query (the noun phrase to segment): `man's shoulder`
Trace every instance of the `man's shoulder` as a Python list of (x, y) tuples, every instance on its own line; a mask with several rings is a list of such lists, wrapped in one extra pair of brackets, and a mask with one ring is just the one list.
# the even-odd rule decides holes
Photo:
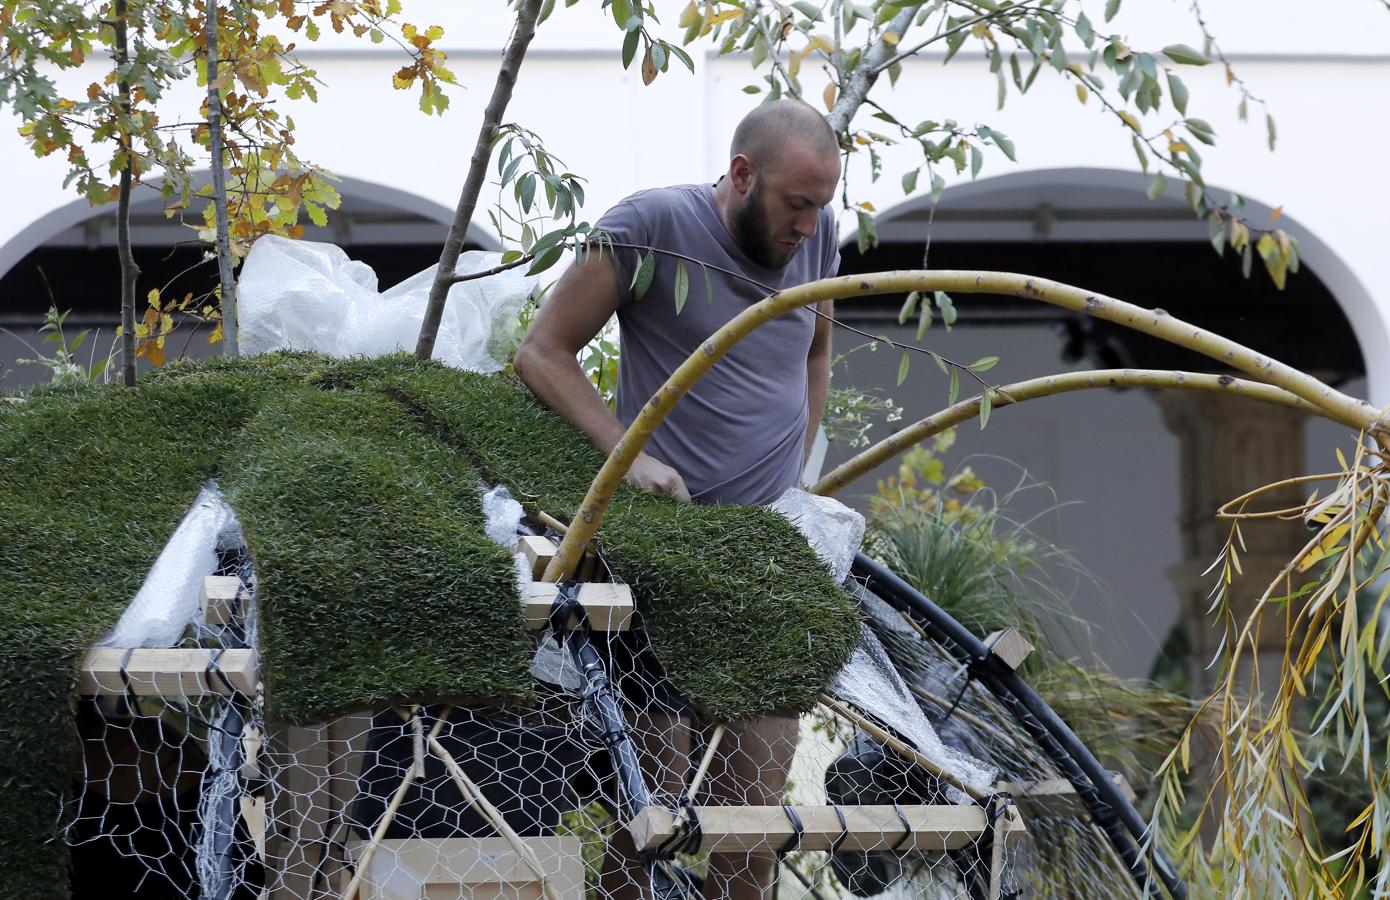
[(679, 184), (640, 190), (624, 198), (618, 205), (626, 205), (634, 209), (645, 218), (657, 217), (674, 212), (687, 212), (700, 201), (707, 186), (699, 184)]

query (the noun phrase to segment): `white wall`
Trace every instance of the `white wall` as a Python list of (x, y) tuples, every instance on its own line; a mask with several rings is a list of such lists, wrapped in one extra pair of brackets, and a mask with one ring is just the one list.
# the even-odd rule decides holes
[[(1348, 311), (1369, 368), (1368, 390), (1374, 403), (1390, 403), (1390, 254), (1381, 249), (1389, 223), (1390, 173), (1383, 159), (1390, 132), (1384, 97), (1390, 89), (1390, 14), (1371, 0), (1226, 0), (1203, 4), (1211, 25), (1254, 92), (1267, 99), (1279, 122), (1281, 142), (1273, 155), (1265, 149), (1263, 121), (1236, 122), (1237, 93), (1226, 87), (1219, 66), (1180, 70), (1192, 91), (1190, 113), (1213, 122), (1222, 145), (1204, 153), (1208, 181), (1257, 200), (1256, 212), (1281, 206), (1316, 270)], [(1108, 395), (1054, 398), (1033, 409), (1005, 410), (983, 435), (964, 427), (959, 452), (1003, 452), (1053, 484), (1062, 499), (1088, 499), (1046, 526), (1119, 592), (1127, 611), (1103, 613), (1099, 592), (1081, 601), (1080, 613), (1105, 625), (1101, 649), (1126, 674), (1142, 674), (1175, 612), (1165, 572), (1177, 556), (1176, 515), (1176, 462), (1171, 446), (1156, 446), (1152, 435), (1165, 435), (1156, 407), (1139, 397)], [(595, 220), (610, 203), (643, 186), (714, 178), (723, 169), (734, 124), (757, 100), (739, 91), (753, 80), (747, 59), (697, 56), (694, 76), (677, 63), (650, 88), (618, 63), (621, 32), (587, 3), (557, 10), (534, 44), (507, 118), (539, 131), (551, 149), (588, 180), (586, 218)], [(446, 116), (426, 118), (416, 110), (416, 94), (392, 90), (389, 76), (402, 60), (392, 49), (330, 36), (302, 54), (327, 83), (317, 103), (286, 104), (299, 126), (299, 152), (344, 176), (451, 207), (456, 199), (511, 18), (500, 2), (408, 5), (412, 22), (445, 26), (444, 47), (461, 82)], [(990, 153), (984, 174), (1050, 182), (1053, 169), (1135, 169), (1128, 134), (1113, 119), (1077, 102), (1072, 86), (1043, 71), (1031, 94), (994, 111), (995, 81), (968, 49), (948, 68), (936, 56), (913, 61), (883, 103), (906, 119), (953, 117), (998, 128), (1016, 141), (1019, 164)], [(7, 174), (6, 201), (0, 208), (0, 270), (86, 215), (61, 188), (64, 166), (59, 159), (36, 160), (17, 134), (0, 135), (0, 166)], [(993, 330), (955, 333), (942, 344), (961, 356), (1001, 354), (1000, 380), (1061, 369), (1053, 341)], [(1145, 48), (1202, 41), (1183, 4), (1129, 1), (1112, 27)], [(901, 146), (887, 155), (884, 178), (871, 185), (859, 160), (850, 199), (871, 201), (888, 218), (921, 201), (902, 197), (897, 175), (917, 151)], [(897, 358), (881, 353), (855, 359), (853, 379), (892, 385)], [(675, 40), (681, 0), (660, 0), (664, 34)], [(75, 92), (105, 73), (101, 61), (62, 79)], [(187, 83), (169, 98), (184, 110), (196, 109), (198, 89)], [(1133, 520), (1142, 510), (1158, 526), (1136, 541)], [(902, 394), (911, 414), (926, 413), (926, 398)], [(818, 98), (822, 84), (807, 66), (806, 93)], [(1097, 24), (1104, 2), (1087, 3)], [(1310, 465), (1328, 456), (1310, 446)]]

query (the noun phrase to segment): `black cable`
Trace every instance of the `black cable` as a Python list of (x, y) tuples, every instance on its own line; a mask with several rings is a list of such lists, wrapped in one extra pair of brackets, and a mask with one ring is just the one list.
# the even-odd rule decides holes
[(777, 851), (779, 857), (796, 850), (800, 847), (804, 835), (805, 829), (799, 815), (793, 806), (784, 804), (782, 808), (792, 828), (792, 833)]
[(1174, 900), (1186, 900), (1186, 887), (1173, 865), (1153, 840), (1147, 825), (1111, 779), (1095, 757), (1036, 692), (1000, 660), (975, 635), (897, 575), (861, 552), (856, 554), (854, 572), (867, 580), (874, 593), (911, 615), (918, 624), (960, 662), (1004, 704), (1073, 785), (1084, 805), (1127, 865), (1136, 883), (1154, 895), (1158, 892), (1140, 847), (1147, 847), (1156, 865), (1157, 877)]

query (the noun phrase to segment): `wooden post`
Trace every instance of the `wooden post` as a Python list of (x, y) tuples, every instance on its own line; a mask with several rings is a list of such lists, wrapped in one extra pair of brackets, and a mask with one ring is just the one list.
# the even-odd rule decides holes
[(1012, 627), (1006, 628), (993, 632), (985, 638), (984, 643), (990, 650), (992, 654), (1000, 658), (1010, 669), (1017, 670), (1035, 648), (1021, 633)]

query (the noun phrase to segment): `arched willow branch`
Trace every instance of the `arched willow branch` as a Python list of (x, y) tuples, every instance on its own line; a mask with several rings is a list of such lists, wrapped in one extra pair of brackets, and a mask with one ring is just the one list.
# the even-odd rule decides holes
[(1119, 324), (1203, 354), (1292, 393), (1328, 414), (1384, 436), (1386, 430), (1369, 404), (1354, 399), (1293, 368), (1228, 339), (1175, 318), (1158, 309), (1151, 310), (1058, 282), (1019, 274), (976, 271), (914, 271), (910, 270), (831, 278), (801, 285), (768, 297), (740, 313), (709, 337), (669, 378), (635, 418), (598, 473), (580, 507), (569, 530), (543, 576), (546, 581), (561, 581), (571, 576), (587, 542), (592, 538), (612, 497), (630, 467), (668, 413), (695, 382), (742, 338), (768, 321), (801, 306), (832, 300), (844, 301), (874, 295), (929, 291), (1013, 296), (1050, 304)]
[[(1023, 401), (1083, 390), (1124, 387), (1191, 390), (1227, 394), (1288, 407), (1310, 415), (1321, 416), (1352, 428), (1361, 428), (1359, 421), (1323, 409), (1279, 387), (1229, 376), (1173, 371), (1131, 369), (1103, 369), (1051, 375), (993, 388), (992, 408), (997, 409)], [(810, 490), (814, 493), (829, 496), (872, 469), (911, 447), (978, 415), (983, 396), (975, 396), (952, 405), (901, 429), (822, 476)]]

